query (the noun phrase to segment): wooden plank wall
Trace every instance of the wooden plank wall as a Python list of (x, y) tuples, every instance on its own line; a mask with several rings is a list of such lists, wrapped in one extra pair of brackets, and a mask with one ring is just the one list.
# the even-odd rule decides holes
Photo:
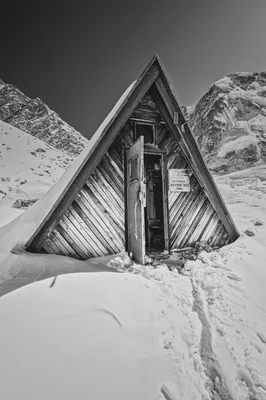
[[(94, 257), (117, 253), (124, 249), (125, 243), (124, 178), (124, 150), (133, 144), (133, 134), (130, 120), (121, 131), (93, 173), (88, 179), (81, 190), (56, 227), (45, 241), (41, 251), (69, 256), (83, 260)], [(187, 193), (169, 193), (169, 218), (170, 248), (181, 248), (194, 244), (201, 239), (207, 241), (212, 245), (221, 245), (229, 242), (228, 235), (205, 194), (196, 180), (192, 175), (191, 180), (191, 191)], [(166, 152), (167, 168), (189, 168), (180, 151), (178, 144), (174, 141), (165, 124), (161, 122), (158, 126), (159, 133), (158, 138), (158, 147)], [(158, 123), (161, 119), (158, 111), (150, 96), (145, 96), (131, 117), (148, 119)]]
[(88, 179), (76, 198), (66, 212), (60, 221), (57, 226), (43, 244), (43, 249), (51, 253), (66, 255), (83, 260), (88, 258), (117, 253), (124, 249), (125, 243), (124, 202), (124, 175), (123, 152), (118, 152), (117, 141), (111, 147), (93, 173)]
[[(211, 246), (229, 243), (230, 239), (222, 223), (219, 219), (207, 196), (200, 186), (194, 175), (190, 177), (191, 191), (187, 193), (180, 193), (168, 192), (169, 224), (170, 248), (183, 248), (188, 246), (192, 246), (198, 241), (207, 241)], [(167, 165), (167, 169), (175, 168), (178, 169), (189, 168), (187, 163), (181, 152), (179, 147), (172, 137), (166, 125), (162, 125), (159, 132), (158, 143), (159, 147), (166, 152)]]

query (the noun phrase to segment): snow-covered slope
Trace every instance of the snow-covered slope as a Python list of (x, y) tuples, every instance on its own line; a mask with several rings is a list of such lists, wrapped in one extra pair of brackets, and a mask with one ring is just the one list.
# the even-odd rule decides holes
[[(0, 121), (0, 227), (8, 222), (15, 216), (21, 213), (21, 209), (10, 209), (10, 205), (14, 204), (17, 199), (23, 199), (35, 200), (40, 198), (65, 171), (72, 161), (72, 157), (61, 151), (59, 151), (42, 141), (22, 131), (7, 123)], [(8, 213), (7, 209), (11, 210)]]
[(266, 72), (259, 73), (237, 73), (228, 75), (214, 83), (209, 90), (199, 101), (195, 106), (187, 109), (187, 115), (194, 134), (206, 160), (211, 170), (218, 172), (227, 172), (244, 169), (248, 167), (258, 165), (266, 161)]
[(39, 98), (31, 99), (13, 85), (6, 84), (0, 79), (0, 119), (44, 141), (60, 151), (64, 151), (71, 156), (76, 156), (81, 152), (88, 142), (89, 141), (71, 126), (61, 119), (57, 113), (52, 110)]

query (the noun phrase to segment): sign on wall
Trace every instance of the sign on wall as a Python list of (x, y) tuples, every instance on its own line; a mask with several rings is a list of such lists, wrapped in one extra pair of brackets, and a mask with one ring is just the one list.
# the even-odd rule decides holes
[(190, 171), (187, 169), (171, 169), (167, 172), (169, 172), (169, 191), (174, 192), (189, 192), (190, 190)]

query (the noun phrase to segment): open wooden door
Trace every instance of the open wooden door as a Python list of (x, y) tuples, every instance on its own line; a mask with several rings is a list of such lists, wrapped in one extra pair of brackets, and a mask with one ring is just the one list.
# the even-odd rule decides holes
[(128, 251), (131, 252), (135, 261), (141, 264), (145, 264), (145, 227), (144, 210), (146, 198), (146, 194), (144, 180), (144, 137), (142, 135), (131, 147), (127, 152), (127, 215), (128, 237)]

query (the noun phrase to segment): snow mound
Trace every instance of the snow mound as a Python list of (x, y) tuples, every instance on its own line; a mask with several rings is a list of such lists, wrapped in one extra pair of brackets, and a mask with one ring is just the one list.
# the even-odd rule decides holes
[(159, 347), (157, 334), (150, 316), (155, 298), (150, 286), (148, 290), (143, 279), (133, 276), (119, 276), (92, 274), (78, 274), (70, 276), (61, 276), (50, 289), (51, 280), (47, 280), (28, 286), (2, 298), (0, 310), (1, 316), (5, 323), (1, 330), (0, 352), (2, 361), (0, 367), (2, 396), (7, 400), (23, 399), (32, 400), (62, 399), (66, 400), (95, 398), (99, 400), (104, 399), (138, 399), (155, 398), (156, 388), (155, 382), (160, 380), (162, 369), (162, 352)]
[[(190, 354), (197, 339), (197, 317), (192, 315), (188, 320), (185, 311), (191, 304), (189, 297), (181, 304), (180, 293), (176, 292), (175, 302), (155, 283), (136, 275), (126, 274), (78, 274), (59, 276), (52, 286), (53, 279), (49, 279), (26, 286), (1, 298), (0, 311), (1, 319), (5, 322), (1, 328), (0, 352), (1, 392), (4, 400), (16, 400), (20, 398), (32, 400), (62, 399), (66, 400), (94, 398), (98, 400), (113, 399), (143, 400), (161, 398), (160, 392), (163, 385), (186, 399), (195, 399), (199, 392), (207, 393), (199, 373), (194, 380), (193, 362), (202, 367), (196, 356)], [(172, 275), (163, 268), (153, 277), (164, 286), (161, 279)], [(173, 294), (176, 288), (172, 276)]]

